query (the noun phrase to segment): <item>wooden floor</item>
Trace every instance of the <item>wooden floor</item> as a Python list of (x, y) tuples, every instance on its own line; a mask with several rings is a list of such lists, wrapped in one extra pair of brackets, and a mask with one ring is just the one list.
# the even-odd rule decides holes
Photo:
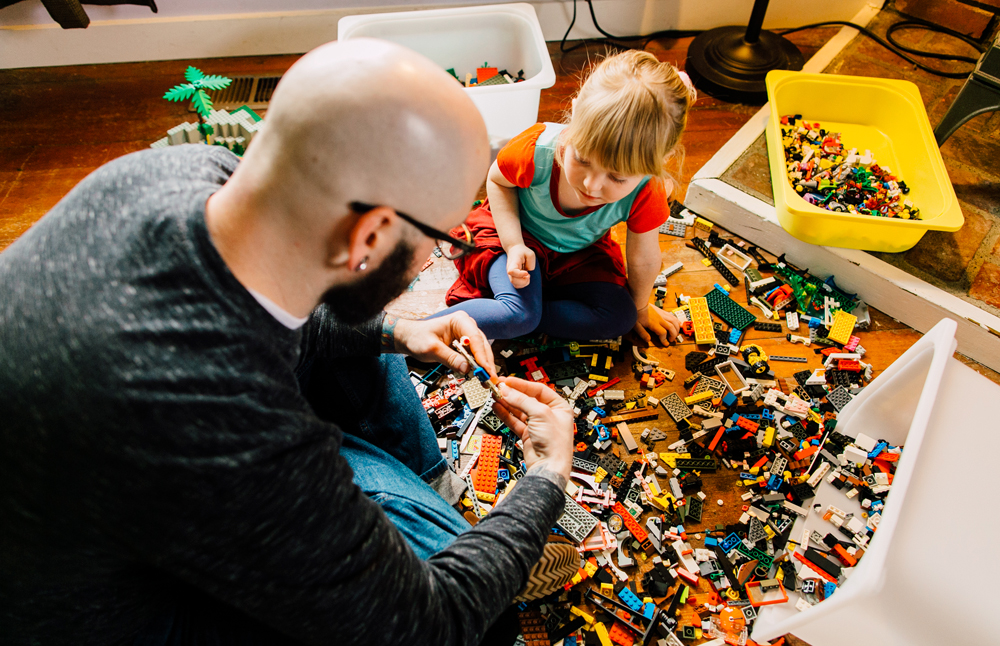
[[(144, 149), (179, 122), (194, 120), (184, 106), (165, 102), (161, 97), (168, 88), (180, 81), (187, 64), (195, 65), (207, 73), (228, 75), (283, 73), (298, 56), (273, 56), (0, 71), (0, 216), (0, 251), (11, 243), (41, 217), (81, 179), (101, 165), (121, 155)], [(686, 155), (677, 195), (684, 195), (688, 180), (743, 124), (760, 106), (732, 105), (705, 96), (693, 107), (684, 139)], [(582, 48), (568, 55), (560, 54), (557, 43), (549, 46), (557, 73), (557, 84), (542, 93), (539, 120), (560, 120), (587, 64), (604, 51), (603, 47)], [(685, 246), (685, 240), (663, 235), (660, 242), (664, 263), (684, 262), (684, 270), (670, 279), (667, 298), (672, 301), (677, 294), (703, 295), (722, 279), (714, 269), (703, 266), (701, 254)], [(859, 335), (878, 374), (919, 338), (920, 334), (873, 309), (871, 329)], [(739, 516), (739, 490), (731, 473), (706, 474), (704, 490), (708, 496), (702, 528), (734, 522)], [(659, 397), (682, 389), (684, 355), (697, 348), (690, 342), (649, 350), (664, 368), (675, 370), (679, 378), (655, 391)], [(811, 349), (785, 342), (783, 334), (749, 331), (746, 340), (758, 343), (771, 353), (807, 357), (810, 369), (822, 365)], [(393, 306), (400, 312), (415, 317), (441, 307), (444, 284), (406, 295)], [(690, 39), (662, 39), (647, 45), (658, 57), (682, 66)], [(791, 37), (809, 58), (836, 31), (831, 29), (802, 32)], [(614, 369), (631, 395), (638, 388), (626, 364)], [(779, 379), (803, 369), (803, 364), (773, 363)], [(676, 427), (667, 419), (652, 425), (669, 433), (668, 441), (677, 440)], [(976, 365), (976, 369), (1000, 384), (1000, 375)], [(742, 288), (732, 294), (739, 302), (746, 302)]]

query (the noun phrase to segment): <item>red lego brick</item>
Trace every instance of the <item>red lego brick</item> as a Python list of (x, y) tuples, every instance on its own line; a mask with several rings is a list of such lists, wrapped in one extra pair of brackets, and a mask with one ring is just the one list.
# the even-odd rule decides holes
[(617, 644), (620, 646), (633, 646), (635, 639), (631, 631), (620, 622), (616, 621), (609, 632), (609, 637), (613, 643)]
[(639, 524), (628, 511), (620, 502), (616, 502), (612, 509), (613, 511), (621, 516), (627, 528), (640, 543), (644, 543), (648, 538), (648, 534)]

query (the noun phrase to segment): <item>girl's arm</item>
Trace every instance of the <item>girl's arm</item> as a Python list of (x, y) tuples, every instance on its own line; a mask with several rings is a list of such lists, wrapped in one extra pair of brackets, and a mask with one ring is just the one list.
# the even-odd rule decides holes
[(535, 268), (535, 254), (524, 244), (519, 217), (519, 206), (517, 188), (504, 177), (497, 162), (494, 162), (490, 169), (486, 183), (487, 195), (498, 236), (507, 255), (507, 272), (513, 286), (519, 289), (528, 285), (530, 278), (529, 272)]
[(680, 329), (680, 323), (674, 315), (664, 311), (649, 303), (654, 281), (661, 268), (661, 255), (658, 230), (654, 229), (643, 233), (634, 233), (629, 229), (626, 240), (626, 247), (628, 278), (628, 287), (634, 301), (638, 314), (634, 332), (648, 344), (653, 333), (665, 345), (676, 337)]

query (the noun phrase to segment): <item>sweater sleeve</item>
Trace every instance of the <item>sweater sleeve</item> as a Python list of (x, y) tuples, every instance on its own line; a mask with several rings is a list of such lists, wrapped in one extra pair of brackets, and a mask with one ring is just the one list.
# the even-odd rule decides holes
[(304, 357), (319, 356), (329, 358), (360, 356), (372, 356), (380, 354), (381, 343), (380, 334), (385, 313), (381, 312), (370, 320), (356, 326), (349, 326), (337, 320), (327, 305), (321, 304), (312, 313), (303, 330), (300, 356)]
[[(124, 551), (137, 553), (157, 567), (302, 643), (321, 645), (403, 644), (478, 645), (488, 627), (524, 585), (565, 502), (558, 486), (541, 476), (528, 474), (490, 515), (425, 562), (419, 558), (376, 503), (352, 483), (352, 471), (339, 452), (341, 431), (306, 413), (297, 414), (262, 405), (248, 396), (218, 398), (204, 393), (173, 404), (197, 422), (197, 433), (178, 428), (185, 436), (170, 450), (171, 437), (155, 453), (134, 454), (140, 460), (127, 488), (116, 488), (114, 506), (126, 522), (119, 537)], [(273, 381), (275, 397), (292, 397), (291, 389)], [(253, 432), (232, 432), (232, 421)]]

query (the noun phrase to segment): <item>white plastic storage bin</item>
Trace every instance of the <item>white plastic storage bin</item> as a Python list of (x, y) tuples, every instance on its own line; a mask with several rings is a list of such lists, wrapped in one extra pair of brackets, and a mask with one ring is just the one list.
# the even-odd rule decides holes
[[(995, 583), (1000, 577), (1000, 563), (995, 555), (1000, 535), (1000, 518), (995, 509), (996, 476), (991, 464), (1000, 453), (1000, 423), (996, 411), (1000, 388), (952, 357), (956, 322), (944, 318), (843, 409), (836, 431), (855, 438), (859, 432), (904, 448), (880, 522), (868, 550), (844, 584), (828, 599), (799, 613), (795, 608), (798, 594), (790, 591), (788, 603), (761, 608), (751, 635), (755, 641), (768, 641), (790, 632), (814, 646), (874, 645), (883, 646), (931, 646), (1000, 643), (1000, 634), (995, 617)], [(813, 502), (860, 514), (860, 505), (823, 481)], [(797, 521), (790, 536), (801, 537), (803, 524), (824, 534), (833, 528), (811, 510), (808, 517)]]
[(341, 19), (338, 24), (338, 40), (367, 37), (391, 41), (409, 48), (427, 57), (445, 69), (453, 68), (463, 80), (467, 72), (472, 73), (485, 62), (492, 66), (507, 70), (514, 76), (523, 69), (526, 81), (514, 84), (466, 88), (470, 97), (481, 112), (495, 148), (537, 122), (540, 91), (555, 84), (555, 74), (534, 8), (526, 3), (509, 4), (350, 16)]

